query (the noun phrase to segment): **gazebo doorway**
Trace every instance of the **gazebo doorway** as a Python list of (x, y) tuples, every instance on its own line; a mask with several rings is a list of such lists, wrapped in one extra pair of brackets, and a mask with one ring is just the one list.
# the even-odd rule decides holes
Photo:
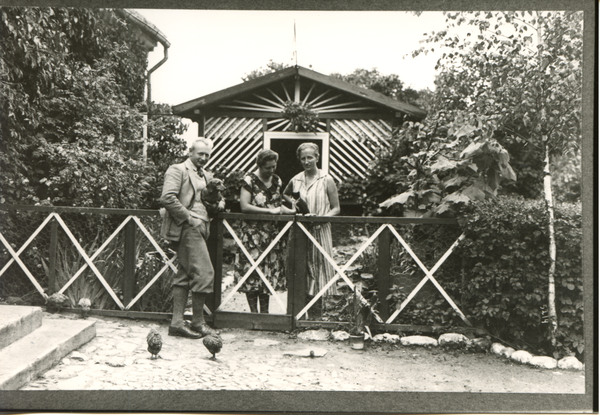
[(325, 173), (328, 173), (329, 163), (329, 133), (301, 133), (279, 132), (265, 132), (264, 148), (273, 150), (279, 154), (279, 160), (276, 173), (281, 179), (284, 187), (288, 184), (292, 177), (303, 170), (301, 165), (297, 158), (296, 151), (300, 144), (306, 142), (311, 142), (318, 145), (321, 156), (318, 163), (318, 168), (322, 169)]

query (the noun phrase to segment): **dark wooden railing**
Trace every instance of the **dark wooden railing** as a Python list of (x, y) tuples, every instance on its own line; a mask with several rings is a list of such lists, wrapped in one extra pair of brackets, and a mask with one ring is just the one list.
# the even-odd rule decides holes
[[(220, 213), (211, 224), (211, 233), (208, 243), (210, 256), (214, 266), (215, 274), (214, 294), (207, 303), (210, 310), (217, 310), (222, 302), (223, 258), (223, 242), (226, 231), (222, 220), (251, 220), (284, 222), (295, 221), (290, 230), (292, 237), (288, 239), (288, 250), (289, 254), (287, 272), (287, 309), (285, 315), (253, 315), (241, 316), (226, 312), (218, 313), (212, 319), (218, 326), (235, 325), (248, 326), (248, 320), (252, 328), (276, 329), (290, 330), (296, 326), (295, 316), (306, 306), (307, 277), (306, 272), (306, 252), (312, 243), (297, 224), (330, 222), (334, 224), (360, 225), (369, 224), (411, 225), (420, 224), (456, 225), (454, 219), (377, 217), (327, 217), (280, 215), (254, 215), (234, 213)], [(0, 213), (10, 211), (20, 211), (37, 212), (41, 214), (58, 214), (73, 213), (132, 216), (137, 217), (159, 215), (158, 211), (154, 210), (32, 206), (27, 205), (0, 205)], [(379, 296), (380, 300), (380, 315), (385, 322), (389, 317), (387, 298), (391, 284), (390, 271), (390, 246), (393, 239), (392, 231), (386, 228), (381, 231), (377, 241), (379, 254), (377, 260)], [(123, 305), (127, 306), (135, 297), (136, 244), (136, 227), (134, 221), (129, 221), (124, 228), (124, 264), (122, 286)], [(58, 225), (54, 219), (50, 224), (49, 272), (48, 295), (59, 289), (54, 281)], [(125, 316), (140, 317), (145, 313), (125, 309), (117, 312)], [(0, 221), (0, 234), (4, 231), (4, 221)], [(159, 240), (158, 230), (151, 236)], [(163, 313), (149, 313), (161, 315), (164, 319)], [(95, 310), (102, 314), (101, 310)]]

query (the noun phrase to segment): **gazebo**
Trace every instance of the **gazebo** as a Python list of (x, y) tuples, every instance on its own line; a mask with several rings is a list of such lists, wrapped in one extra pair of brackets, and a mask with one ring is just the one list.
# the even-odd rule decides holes
[[(322, 155), (320, 167), (338, 182), (349, 176), (363, 176), (369, 161), (373, 159), (375, 149), (388, 145), (393, 129), (408, 120), (419, 121), (427, 115), (426, 111), (416, 106), (401, 102), (374, 91), (362, 88), (337, 78), (325, 75), (300, 66), (294, 66), (173, 106), (174, 114), (190, 119), (199, 124), (199, 135), (212, 139), (215, 144), (212, 156), (207, 167), (214, 169), (224, 168), (234, 170), (248, 171), (252, 169), (256, 154), (261, 150), (269, 148), (279, 153), (280, 160), (277, 173), (285, 183), (296, 173), (302, 170), (296, 159), (295, 150), (301, 142), (310, 141), (320, 146)], [(318, 121), (311, 132), (301, 131), (283, 114), (284, 108), (294, 101), (318, 116)]]

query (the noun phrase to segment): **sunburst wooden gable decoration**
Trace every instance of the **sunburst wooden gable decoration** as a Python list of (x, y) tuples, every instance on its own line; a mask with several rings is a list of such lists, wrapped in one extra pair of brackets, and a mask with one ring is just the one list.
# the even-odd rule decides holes
[(287, 102), (294, 102), (315, 112), (319, 118), (319, 128), (325, 132), (326, 119), (350, 118), (355, 119), (383, 119), (420, 120), (426, 116), (426, 111), (413, 105), (398, 101), (376, 92), (362, 88), (337, 78), (324, 75), (306, 68), (297, 66), (287, 68), (187, 102), (173, 107), (173, 113), (199, 122), (208, 117), (241, 117), (266, 118), (271, 129), (293, 130), (290, 119), (282, 116)]
[(329, 147), (329, 172), (337, 181), (351, 175), (363, 176), (376, 148), (389, 146), (388, 141), (394, 128), (407, 120), (417, 121), (425, 117), (426, 112), (418, 107), (398, 101), (373, 91), (362, 88), (334, 77), (324, 75), (296, 65), (187, 102), (173, 107), (174, 114), (191, 119), (198, 123), (199, 135), (211, 138), (215, 144), (208, 167), (224, 166), (245, 171), (252, 168), (256, 154), (265, 146), (266, 135), (281, 132), (287, 137), (293, 133), (306, 133), (327, 134)]

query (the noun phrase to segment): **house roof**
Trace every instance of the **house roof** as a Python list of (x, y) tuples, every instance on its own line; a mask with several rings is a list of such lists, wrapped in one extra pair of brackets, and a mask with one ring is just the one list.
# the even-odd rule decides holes
[(377, 92), (360, 87), (340, 79), (322, 74), (300, 66), (293, 66), (245, 82), (180, 104), (173, 106), (174, 114), (193, 119), (198, 118), (198, 114), (206, 113), (216, 109), (220, 105), (231, 101), (242, 96), (249, 96), (259, 91), (268, 89), (275, 84), (297, 79), (307, 80), (311, 83), (335, 90), (352, 99), (358, 99), (362, 102), (376, 108), (379, 113), (400, 113), (411, 119), (421, 120), (427, 115), (426, 111), (416, 106), (399, 101)]
[(143, 37), (139, 40), (143, 41), (149, 52), (152, 51), (157, 44), (159, 42), (167, 48), (171, 46), (164, 34), (153, 24), (136, 11), (131, 9), (115, 9), (115, 12), (133, 24), (141, 30)]

